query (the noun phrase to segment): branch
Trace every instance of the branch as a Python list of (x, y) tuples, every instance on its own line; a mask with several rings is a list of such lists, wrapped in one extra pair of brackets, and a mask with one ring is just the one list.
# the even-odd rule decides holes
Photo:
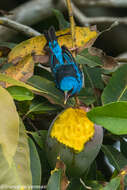
[[(11, 10), (11, 14), (12, 12), (13, 14), (6, 17), (19, 23), (21, 23), (25, 25), (30, 26), (37, 23), (50, 16), (53, 14), (52, 11), (53, 8), (57, 8), (63, 11), (65, 8), (65, 7), (61, 1), (58, 1), (58, 3), (53, 4), (53, 0), (45, 0), (47, 1), (41, 0), (32, 0), (25, 3), (23, 4), (13, 10)], [(4, 26), (0, 26), (0, 42), (3, 41), (8, 41), (12, 36), (16, 34), (13, 30), (5, 28)]]
[(97, 24), (102, 23), (109, 23), (110, 24), (117, 21), (119, 24), (127, 24), (127, 17), (89, 17), (91, 18), (87, 17), (84, 17), (84, 23), (94, 24), (99, 23)]
[(76, 1), (78, 0), (73, 0), (74, 3), (78, 6), (83, 7), (87, 7), (89, 6), (94, 7), (92, 6), (96, 7), (94, 6), (109, 7), (117, 7), (115, 8), (119, 7), (123, 7), (123, 8), (127, 7), (127, 0), (80, 0)]
[(0, 25), (2, 25), (15, 30), (24, 34), (30, 37), (41, 35), (41, 33), (40, 33), (28, 26), (24, 25), (12, 20), (5, 17), (0, 17)]

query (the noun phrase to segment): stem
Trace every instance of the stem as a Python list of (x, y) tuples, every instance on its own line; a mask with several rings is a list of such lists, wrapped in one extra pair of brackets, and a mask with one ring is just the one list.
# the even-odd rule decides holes
[(41, 135), (41, 133), (39, 131), (28, 117), (27, 119), (29, 123), (32, 127), (38, 134), (40, 137)]
[(127, 7), (127, 0), (80, 0), (76, 1), (78, 0), (73, 0), (75, 4), (81, 7), (93, 7), (97, 6), (106, 7), (123, 7), (123, 8)]
[(75, 48), (75, 40), (76, 42), (75, 33), (75, 24), (73, 14), (71, 3), (71, 0), (66, 0), (68, 11), (70, 21), (71, 27), (72, 43), (72, 47)]
[(82, 179), (80, 177), (80, 181), (83, 186), (87, 189), (92, 190), (92, 188), (86, 185)]
[(28, 26), (21, 24), (8, 18), (4, 17), (0, 17), (0, 25), (2, 25), (15, 30), (16, 31), (20, 32), (30, 37), (41, 35), (42, 34)]

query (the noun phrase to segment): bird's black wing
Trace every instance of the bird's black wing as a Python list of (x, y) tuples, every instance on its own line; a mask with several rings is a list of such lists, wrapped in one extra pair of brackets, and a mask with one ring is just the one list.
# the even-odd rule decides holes
[(69, 61), (75, 63), (75, 60), (73, 56), (69, 50), (67, 49), (65, 45), (64, 45), (60, 48), (62, 49), (63, 57), (64, 59), (64, 55), (69, 56), (67, 57), (71, 60)]

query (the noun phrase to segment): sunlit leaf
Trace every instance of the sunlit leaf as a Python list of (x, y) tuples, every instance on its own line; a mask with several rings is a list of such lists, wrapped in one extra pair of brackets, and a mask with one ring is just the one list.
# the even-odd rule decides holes
[[(32, 55), (34, 59), (34, 62), (39, 62), (43, 63), (47, 61), (48, 60), (48, 56), (47, 56), (45, 51), (44, 48), (46, 44), (46, 40), (43, 35), (42, 36), (38, 36), (25, 41), (19, 44), (12, 49), (8, 56), (8, 62), (12, 62), (16, 63), (28, 55)], [(98, 35), (98, 33), (95, 29), (87, 27), (76, 27), (76, 46), (78, 49), (78, 51), (80, 51), (86, 47), (91, 46), (92, 43), (94, 42)], [(61, 30), (56, 32), (56, 35), (60, 37), (58, 37), (58, 42), (60, 45), (60, 46), (64, 45), (69, 49), (71, 50), (72, 48), (72, 40), (71, 35), (70, 28), (66, 28), (68, 29)]]
[(3, 153), (5, 157), (9, 164), (11, 164), (12, 160), (13, 157), (16, 151), (19, 135), (19, 118), (18, 114), (16, 110), (15, 103), (14, 105), (13, 99), (9, 93), (5, 89), (0, 86), (0, 144), (2, 148)]
[(12, 87), (8, 87), (7, 90), (12, 96), (15, 100), (21, 101), (28, 100), (32, 100), (34, 97), (32, 92), (26, 88), (17, 86), (10, 86)]
[(14, 187), (17, 188), (23, 189), (24, 188), (27, 190), (31, 190), (32, 182), (32, 177), (30, 167), (30, 160), (28, 143), (27, 136), (24, 127), (23, 123), (20, 120), (19, 136), (18, 145), (16, 150), (16, 154), (15, 154), (10, 168), (7, 162), (2, 153), (1, 148), (0, 151), (0, 170), (2, 171), (0, 174), (0, 182), (1, 188), (3, 184), (3, 189), (7, 189), (14, 190)]
[(127, 64), (126, 64), (122, 66), (113, 74), (113, 75), (111, 79), (108, 84), (104, 90), (102, 94), (102, 100), (103, 104), (106, 104), (111, 102), (122, 101), (127, 101)]
[(15, 64), (11, 66), (7, 69), (6, 68), (5, 74), (6, 74), (11, 77), (17, 80), (20, 80), (24, 82), (33, 75), (34, 67), (34, 61), (31, 55), (29, 55), (25, 57), (15, 65)]
[[(30, 90), (32, 90), (38, 92), (42, 92), (42, 91), (33, 87), (27, 84), (25, 84), (25, 83), (14, 79), (4, 74), (0, 73), (0, 81), (10, 83), (11, 85), (24, 87)], [(46, 92), (43, 91), (45, 94)]]
[(127, 102), (115, 102), (113, 103), (107, 104), (107, 105), (94, 108), (90, 111), (87, 114), (90, 120), (97, 124), (102, 126), (111, 132), (118, 135), (127, 134)]

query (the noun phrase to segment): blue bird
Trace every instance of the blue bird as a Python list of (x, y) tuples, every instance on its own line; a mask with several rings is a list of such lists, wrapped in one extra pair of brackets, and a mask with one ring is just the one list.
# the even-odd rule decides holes
[(68, 49), (64, 46), (60, 47), (58, 43), (57, 38), (55, 34), (55, 30), (53, 26), (51, 26), (48, 31), (45, 31), (44, 34), (45, 38), (46, 37), (49, 49), (50, 62), (51, 70), (55, 79), (56, 86), (62, 91), (63, 91), (65, 95), (65, 99), (64, 103), (65, 105), (67, 101), (70, 96), (73, 96), (80, 92), (81, 89), (84, 83), (84, 78), (83, 73), (78, 66), (72, 55)]

